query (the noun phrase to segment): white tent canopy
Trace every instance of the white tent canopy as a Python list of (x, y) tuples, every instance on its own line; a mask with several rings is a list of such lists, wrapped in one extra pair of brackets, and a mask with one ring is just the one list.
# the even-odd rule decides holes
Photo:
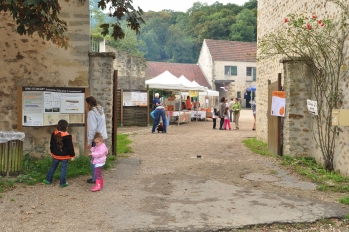
[(186, 77), (182, 75), (178, 78), (182, 81), (182, 83), (188, 87), (190, 88), (185, 88), (183, 89), (190, 90), (205, 91), (205, 87), (204, 87), (200, 85), (195, 81), (189, 81)]
[(149, 88), (156, 89), (169, 89), (186, 90), (190, 90), (205, 91), (205, 87), (201, 86), (195, 82), (196, 81), (191, 82), (186, 78), (183, 75), (179, 78), (178, 78), (166, 70), (166, 71), (159, 75), (149, 80), (145, 80), (145, 84), (149, 86)]
[(178, 90), (182, 89), (182, 82), (175, 76), (168, 71), (166, 71), (161, 74), (149, 80), (147, 80), (146, 79), (145, 84), (149, 86), (149, 88), (158, 89), (176, 89)]
[(199, 92), (199, 96), (219, 96), (219, 92), (217, 91), (211, 90), (207, 88), (206, 89), (204, 92)]

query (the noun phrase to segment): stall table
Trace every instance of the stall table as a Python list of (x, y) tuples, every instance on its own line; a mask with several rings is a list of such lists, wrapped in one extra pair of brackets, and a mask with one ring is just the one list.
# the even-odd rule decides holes
[(203, 120), (206, 118), (206, 111), (201, 111), (201, 110), (199, 111), (190, 111), (191, 115), (191, 120), (196, 120), (194, 119)]
[(179, 121), (179, 123), (189, 123), (191, 120), (191, 113), (187, 111), (167, 111), (166, 113), (170, 120), (170, 122), (177, 122), (178, 119)]

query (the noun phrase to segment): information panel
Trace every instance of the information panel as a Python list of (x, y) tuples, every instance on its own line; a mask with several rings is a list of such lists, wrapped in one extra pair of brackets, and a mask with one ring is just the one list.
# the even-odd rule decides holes
[(282, 91), (273, 91), (272, 94), (272, 98), (271, 115), (274, 116), (279, 116), (284, 117), (285, 115), (286, 97), (286, 92)]
[(147, 106), (148, 99), (147, 96), (147, 92), (128, 92), (124, 91), (123, 94), (123, 106)]
[(84, 124), (85, 115), (85, 89), (83, 88), (48, 87), (22, 87), (22, 126), (46, 126), (57, 125), (59, 120), (63, 119), (67, 120), (69, 124)]

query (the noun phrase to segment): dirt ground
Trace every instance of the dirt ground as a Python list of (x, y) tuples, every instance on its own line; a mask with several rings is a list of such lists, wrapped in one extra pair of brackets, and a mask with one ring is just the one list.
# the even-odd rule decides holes
[[(202, 121), (193, 121), (188, 124), (170, 125), (166, 134), (160, 133), (151, 133), (151, 128), (127, 127), (118, 128), (118, 133), (128, 134), (132, 142), (131, 147), (134, 152), (121, 159), (134, 163), (128, 168), (124, 169), (119, 168), (122, 162), (104, 173), (106, 187), (101, 192), (95, 193), (90, 192), (91, 185), (86, 183), (87, 175), (69, 180), (69, 186), (63, 189), (59, 188), (58, 180), (50, 186), (39, 184), (32, 186), (21, 185), (11, 191), (0, 194), (0, 231), (141, 231), (165, 231), (164, 226), (170, 221), (176, 221), (173, 217), (157, 212), (158, 208), (167, 207), (162, 201), (166, 201), (166, 197), (173, 194), (173, 178), (177, 180), (195, 178), (199, 180), (210, 180), (228, 185), (274, 193), (282, 195), (290, 195), (322, 202), (335, 203), (346, 194), (318, 191), (315, 184), (281, 166), (275, 158), (260, 156), (249, 151), (241, 142), (245, 139), (255, 137), (257, 132), (252, 131), (253, 116), (251, 110), (242, 110), (240, 118), (240, 130), (212, 130), (212, 120)], [(334, 219), (321, 221), (316, 223), (291, 225), (287, 224), (262, 225), (247, 227), (242, 231), (349, 231), (348, 221)], [(150, 227), (149, 222), (145, 219), (141, 222), (131, 220), (134, 214), (152, 214), (158, 221)], [(151, 194), (161, 194), (160, 201), (154, 201)], [(179, 231), (196, 231), (183, 228)], [(145, 191), (150, 196), (141, 196)], [(230, 227), (229, 231), (240, 231), (239, 229), (233, 230)], [(212, 231), (209, 229), (201, 231)]]

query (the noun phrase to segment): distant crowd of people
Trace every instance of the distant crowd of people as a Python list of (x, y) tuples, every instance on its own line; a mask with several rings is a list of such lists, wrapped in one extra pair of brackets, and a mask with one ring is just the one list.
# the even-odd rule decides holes
[[(228, 104), (228, 99), (225, 97), (221, 97), (219, 107), (219, 109), (215, 108), (214, 108), (212, 116), (213, 122), (213, 129), (216, 129), (217, 119), (218, 118), (220, 119), (219, 130), (231, 130), (231, 123), (232, 121), (235, 125), (234, 131), (235, 130), (239, 130), (239, 120), (240, 116), (241, 106), (240, 102), (238, 98), (231, 98), (229, 103)], [(252, 130), (256, 130), (256, 100), (253, 100), (251, 104), (251, 108), (254, 119)]]

